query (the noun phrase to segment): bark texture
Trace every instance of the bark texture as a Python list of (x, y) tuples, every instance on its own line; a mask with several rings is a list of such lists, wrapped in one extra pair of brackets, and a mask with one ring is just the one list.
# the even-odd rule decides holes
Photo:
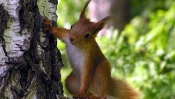
[(57, 0), (0, 0), (0, 98), (3, 99), (57, 99), (63, 96), (63, 91), (62, 84), (60, 80), (61, 76), (60, 74), (60, 70), (63, 65), (61, 58), (60, 52), (56, 47), (56, 38), (49, 34), (43, 32), (43, 17), (46, 17), (52, 20), (54, 25), (56, 25), (55, 21), (57, 17), (55, 13), (56, 12)]

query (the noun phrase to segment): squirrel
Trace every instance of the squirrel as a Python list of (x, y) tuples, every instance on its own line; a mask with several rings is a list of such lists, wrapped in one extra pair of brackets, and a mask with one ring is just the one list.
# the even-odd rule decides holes
[(124, 81), (120, 79), (111, 77), (111, 69), (110, 64), (100, 49), (95, 39), (98, 33), (111, 18), (111, 16), (108, 16), (98, 22), (91, 22), (90, 19), (86, 18), (85, 14), (85, 10), (91, 0), (88, 0), (85, 5), (80, 15), (78, 22), (77, 22), (71, 26), (71, 29), (68, 29), (56, 27), (51, 26), (51, 22), (48, 18), (43, 20), (45, 26), (44, 30), (49, 32), (61, 40), (66, 44), (66, 49), (69, 61), (71, 65), (72, 69), (72, 71), (66, 79), (66, 87), (70, 94), (71, 94), (76, 98), (80, 99), (85, 97), (89, 99), (105, 99), (109, 96), (115, 97), (121, 99), (134, 99), (138, 98), (138, 93), (132, 88)]

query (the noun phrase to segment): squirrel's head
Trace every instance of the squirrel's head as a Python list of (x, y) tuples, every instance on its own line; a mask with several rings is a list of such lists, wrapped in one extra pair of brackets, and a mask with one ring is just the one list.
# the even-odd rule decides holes
[(71, 26), (71, 28), (69, 32), (69, 38), (71, 43), (74, 44), (80, 44), (85, 43), (87, 44), (92, 42), (90, 41), (94, 41), (97, 34), (104, 26), (106, 22), (110, 19), (112, 18), (110, 16), (106, 17), (98, 22), (91, 22), (87, 17), (86, 19), (85, 12), (85, 11), (88, 5), (91, 0), (88, 0), (85, 5), (80, 15), (78, 22), (77, 22)]
[(85, 5), (80, 15), (78, 22), (77, 22), (71, 26), (70, 32), (69, 34), (69, 38), (72, 44), (73, 43), (79, 43), (79, 44), (83, 43), (87, 43), (95, 40), (95, 38), (97, 34), (104, 26), (106, 22), (110, 19), (112, 18), (110, 17), (109, 16), (105, 18), (98, 22), (91, 22), (87, 17), (86, 19), (85, 12), (85, 11), (88, 5), (91, 0), (88, 0)]

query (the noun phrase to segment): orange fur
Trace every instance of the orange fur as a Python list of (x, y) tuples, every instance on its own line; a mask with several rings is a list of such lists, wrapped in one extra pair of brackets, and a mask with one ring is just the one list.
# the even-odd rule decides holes
[[(85, 10), (90, 0), (86, 3), (86, 4), (82, 11), (80, 15), (80, 19), (73, 25), (72, 26), (70, 30), (62, 28), (54, 27), (50, 26), (50, 22), (48, 19), (44, 19), (45, 29), (52, 33), (54, 35), (61, 40), (66, 43), (66, 47), (68, 58), (72, 67), (73, 71), (70, 74), (66, 79), (66, 87), (71, 94), (77, 97), (88, 97), (94, 99), (95, 96), (96, 98), (97, 99), (104, 99), (109, 97), (107, 96), (111, 96), (116, 97), (120, 99), (136, 99), (138, 94), (130, 87), (127, 83), (120, 79), (115, 79), (111, 77), (111, 69), (110, 65), (108, 61), (103, 54), (95, 40), (95, 38), (97, 34), (104, 26), (107, 21), (111, 19), (111, 17), (107, 17), (96, 23), (92, 22), (88, 19), (85, 16)], [(90, 97), (88, 93), (92, 93)]]

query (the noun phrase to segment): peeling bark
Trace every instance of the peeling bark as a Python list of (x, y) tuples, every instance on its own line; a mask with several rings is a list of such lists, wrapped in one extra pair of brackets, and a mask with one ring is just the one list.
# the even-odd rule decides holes
[(49, 34), (44, 33), (42, 24), (43, 16), (53, 20), (53, 24), (56, 25), (56, 16), (55, 11), (56, 13), (57, 0), (1, 0), (0, 3), (0, 95), (1, 99), (58, 99), (63, 96), (63, 91), (62, 84), (60, 80), (61, 77), (60, 70), (63, 65), (60, 52), (56, 47), (56, 38)]

